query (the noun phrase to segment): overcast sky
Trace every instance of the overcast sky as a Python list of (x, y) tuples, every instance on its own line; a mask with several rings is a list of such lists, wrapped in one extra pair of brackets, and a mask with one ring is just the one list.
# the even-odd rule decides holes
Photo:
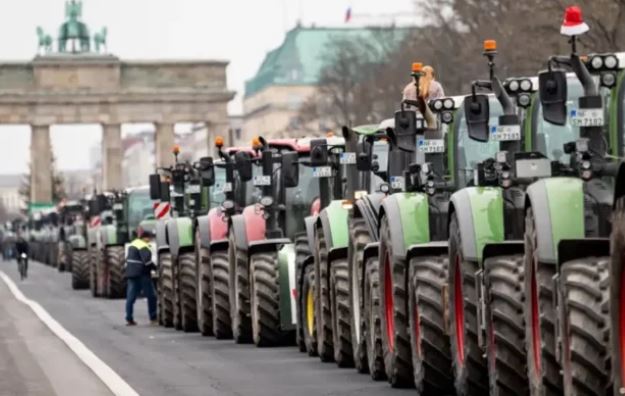
[[(237, 90), (237, 97), (230, 105), (230, 113), (241, 113), (241, 98), (244, 82), (255, 74), (266, 53), (280, 44), (286, 32), (300, 19), (305, 26), (314, 23), (318, 26), (345, 26), (344, 19), (347, 8), (352, 6), (353, 18), (351, 25), (392, 22), (392, 14), (412, 10), (412, 0), (211, 0), (83, 0), (83, 19), (90, 27), (92, 33), (104, 26), (108, 27), (108, 50), (123, 59), (192, 58), (229, 60), (228, 75), (230, 89)], [(46, 32), (54, 36), (63, 20), (65, 0), (0, 0), (0, 60), (20, 60), (33, 59), (37, 45), (35, 30), (37, 26), (42, 26)], [(100, 142), (100, 129), (98, 125), (60, 126), (52, 128), (52, 142), (59, 169), (85, 169), (90, 165), (88, 148)], [(0, 173), (26, 173), (29, 154), (30, 130), (28, 126), (0, 127)], [(127, 126), (123, 128), (125, 135), (143, 127)], [(401, 24), (410, 23), (410, 19), (403, 18), (396, 21)]]

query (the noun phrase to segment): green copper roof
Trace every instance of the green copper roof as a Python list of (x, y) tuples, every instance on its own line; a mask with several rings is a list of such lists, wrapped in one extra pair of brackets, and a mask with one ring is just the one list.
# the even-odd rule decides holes
[(382, 29), (393, 29), (402, 34), (393, 35), (393, 37), (402, 38), (409, 29), (403, 28), (336, 28), (296, 27), (288, 32), (281, 46), (271, 51), (267, 55), (255, 77), (247, 81), (245, 85), (245, 97), (250, 96), (271, 85), (315, 85), (318, 81), (320, 73), (325, 64), (323, 56), (327, 44), (333, 40), (353, 37), (366, 39)]

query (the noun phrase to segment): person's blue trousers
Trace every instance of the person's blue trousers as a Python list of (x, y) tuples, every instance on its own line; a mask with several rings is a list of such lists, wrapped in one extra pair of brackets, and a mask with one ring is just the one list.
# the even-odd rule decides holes
[(147, 300), (150, 320), (157, 320), (157, 300), (152, 280), (150, 275), (141, 275), (143, 276), (130, 278), (127, 279), (126, 304), (126, 321), (134, 321), (133, 313), (135, 301), (142, 291)]

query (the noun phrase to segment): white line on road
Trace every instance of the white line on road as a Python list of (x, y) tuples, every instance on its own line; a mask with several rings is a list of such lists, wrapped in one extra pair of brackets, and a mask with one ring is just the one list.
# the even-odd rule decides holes
[(29, 306), (41, 321), (76, 354), (81, 361), (94, 372), (107, 387), (117, 396), (138, 396), (139, 394), (113, 370), (90, 350), (77, 338), (70, 333), (60, 324), (38, 303), (26, 297), (12, 280), (2, 271), (0, 271), (0, 276), (17, 300)]

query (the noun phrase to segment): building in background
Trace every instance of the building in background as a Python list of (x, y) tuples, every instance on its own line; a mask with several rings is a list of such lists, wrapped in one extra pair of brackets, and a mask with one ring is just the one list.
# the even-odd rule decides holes
[(24, 180), (25, 175), (17, 174), (4, 174), (0, 176), (0, 204), (2, 205), (5, 212), (10, 215), (17, 215), (26, 207), (19, 192)]
[(153, 131), (147, 131), (134, 135), (129, 135), (122, 140), (123, 157), (122, 162), (122, 176), (123, 184), (126, 188), (140, 186), (148, 184), (148, 175), (154, 172), (155, 152), (154, 135)]

